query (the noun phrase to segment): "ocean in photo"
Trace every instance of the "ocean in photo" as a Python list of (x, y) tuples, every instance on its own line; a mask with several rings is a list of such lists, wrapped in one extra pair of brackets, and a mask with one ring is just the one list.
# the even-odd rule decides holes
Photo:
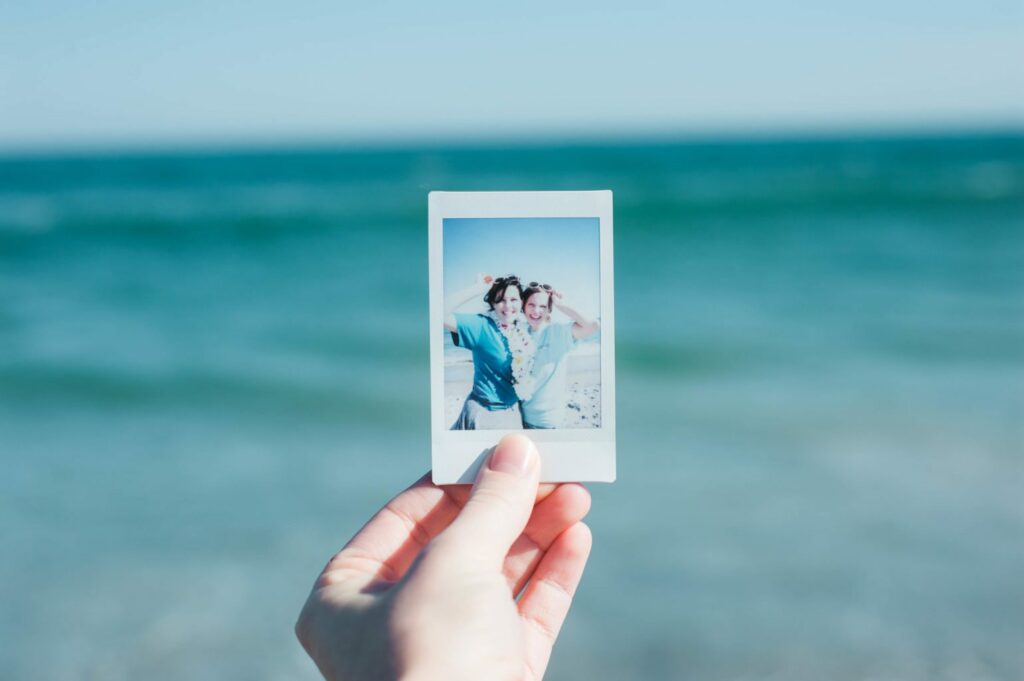
[(0, 679), (260, 680), (320, 678), (291, 632), (298, 610), (323, 563), (379, 506), (430, 467), (426, 192), (433, 190), (612, 189), (615, 203), (618, 482), (592, 486), (594, 553), (549, 668), (550, 681), (785, 679), (1011, 680), (1024, 674), (1024, 135), (1002, 134), (538, 144), (348, 150), (321, 148), (0, 157)]

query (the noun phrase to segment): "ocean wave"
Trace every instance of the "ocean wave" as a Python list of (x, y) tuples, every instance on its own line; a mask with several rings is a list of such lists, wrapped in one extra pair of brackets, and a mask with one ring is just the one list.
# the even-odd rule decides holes
[(334, 382), (299, 380), (294, 378), (221, 370), (182, 370), (157, 374), (98, 367), (47, 366), (22, 364), (0, 368), (0, 407), (13, 410), (53, 407), (73, 407), (81, 410), (119, 413), (143, 410), (171, 410), (208, 411), (239, 410), (281, 416), (391, 422), (390, 414), (403, 409), (424, 408), (414, 393), (397, 389), (395, 377), (384, 377), (376, 382), (338, 380)]
[(388, 152), (310, 152), (89, 159), (0, 160), (0, 234), (62, 231), (121, 234), (137, 232), (284, 231), (325, 225), (420, 230), (425, 222), (425, 191), (456, 186), (482, 190), (540, 184), (548, 188), (611, 187), (616, 193), (616, 209), (622, 225), (656, 225), (711, 213), (723, 216), (753, 216), (786, 212), (840, 212), (901, 209), (926, 210), (979, 206), (1024, 207), (1024, 137), (1002, 139), (864, 140), (825, 140), (817, 142), (710, 143), (500, 150), (501, 163), (495, 163), (495, 150), (411, 150)]

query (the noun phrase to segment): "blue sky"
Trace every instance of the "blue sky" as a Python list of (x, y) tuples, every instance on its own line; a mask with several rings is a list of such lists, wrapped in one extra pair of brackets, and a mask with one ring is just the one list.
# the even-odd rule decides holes
[[(479, 272), (499, 276), (515, 274), (526, 284), (534, 280), (551, 285), (564, 294), (564, 301), (585, 316), (600, 318), (600, 300), (599, 219), (593, 218), (447, 218), (443, 224), (444, 252), (444, 287), (446, 296), (471, 286)], [(458, 309), (465, 312), (482, 311), (487, 307), (481, 302), (471, 302)]]
[(285, 5), (258, 0), (227, 3), (43, 0), (3, 3), (0, 21), (0, 149), (32, 146), (324, 141), (355, 142), (439, 138), (631, 134), (894, 127), (1020, 125), (1024, 119), (1024, 5), (1020, 0), (815, 2), (617, 3), (600, 2), (438, 3), (345, 3), (318, 1)]

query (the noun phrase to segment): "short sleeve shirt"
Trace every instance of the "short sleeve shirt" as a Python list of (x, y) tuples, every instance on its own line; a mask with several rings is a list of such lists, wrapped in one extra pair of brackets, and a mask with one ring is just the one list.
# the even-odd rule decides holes
[(474, 375), (473, 386), (470, 396), (489, 410), (507, 409), (515, 405), (519, 399), (512, 384), (512, 358), (505, 338), (501, 333), (497, 325), (489, 316), (481, 314), (455, 314), (457, 331), (452, 335), (455, 344), (471, 351), (473, 356)]
[(562, 428), (566, 411), (568, 371), (565, 357), (578, 344), (572, 333), (573, 323), (566, 324), (549, 324), (539, 333), (532, 371), (535, 379), (533, 396), (522, 404), (523, 421), (533, 426), (543, 428)]

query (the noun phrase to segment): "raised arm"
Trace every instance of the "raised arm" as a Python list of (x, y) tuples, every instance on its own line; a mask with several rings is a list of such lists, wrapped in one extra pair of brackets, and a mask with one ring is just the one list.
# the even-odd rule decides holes
[(457, 325), (455, 317), (455, 310), (470, 301), (486, 293), (494, 281), (492, 276), (482, 273), (478, 274), (473, 286), (457, 291), (445, 300), (444, 316), (443, 323), (446, 330), (453, 333), (457, 332)]
[(553, 296), (553, 307), (567, 316), (574, 322), (572, 332), (574, 339), (579, 340), (589, 337), (599, 331), (600, 327), (600, 322), (586, 318), (573, 308), (567, 305), (563, 301), (562, 294), (556, 291)]

